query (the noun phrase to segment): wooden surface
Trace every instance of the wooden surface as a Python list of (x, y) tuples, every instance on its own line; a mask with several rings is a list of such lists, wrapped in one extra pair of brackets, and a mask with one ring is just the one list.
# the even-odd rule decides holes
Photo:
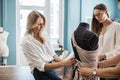
[(15, 67), (11, 66), (7, 67), (9, 66), (5, 67), (7, 66), (3, 67), (1, 65), (0, 70), (0, 80), (34, 80), (33, 76), (30, 71), (30, 68), (28, 66), (20, 67)]

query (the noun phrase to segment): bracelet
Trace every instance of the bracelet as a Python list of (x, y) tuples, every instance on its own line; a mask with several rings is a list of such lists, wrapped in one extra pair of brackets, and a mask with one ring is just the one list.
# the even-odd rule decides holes
[(109, 54), (105, 53), (105, 59), (107, 59), (108, 55)]
[(96, 69), (93, 69), (92, 73), (95, 78), (96, 76), (97, 72), (96, 74)]

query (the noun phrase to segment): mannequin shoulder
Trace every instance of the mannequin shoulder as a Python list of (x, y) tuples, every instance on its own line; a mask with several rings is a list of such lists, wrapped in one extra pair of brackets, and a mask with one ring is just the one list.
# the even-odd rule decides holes
[(0, 35), (7, 36), (9, 35), (9, 32), (5, 31), (2, 31), (4, 32), (0, 33)]
[(89, 32), (87, 34), (90, 39), (93, 38), (97, 38), (95, 39), (99, 38), (97, 34), (91, 31), (87, 31)]
[(9, 35), (9, 32), (5, 31), (3, 33), (7, 35)]
[(4, 32), (5, 34), (9, 34), (9, 32), (5, 31)]

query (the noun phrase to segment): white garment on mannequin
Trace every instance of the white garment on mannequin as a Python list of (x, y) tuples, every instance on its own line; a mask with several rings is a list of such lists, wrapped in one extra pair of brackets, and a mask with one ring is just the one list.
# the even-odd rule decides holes
[[(5, 31), (0, 31), (0, 56), (4, 57), (8, 57), (9, 53), (9, 50), (7, 44), (7, 38), (9, 34), (9, 32)], [(2, 30), (2, 29), (1, 28), (1, 30)]]

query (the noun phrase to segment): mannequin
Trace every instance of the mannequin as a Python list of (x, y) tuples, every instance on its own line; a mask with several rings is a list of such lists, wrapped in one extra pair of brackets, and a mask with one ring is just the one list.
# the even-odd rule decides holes
[[(78, 27), (74, 32), (75, 41), (77, 42), (78, 46), (82, 48), (83, 49), (90, 51), (92, 51), (98, 48), (98, 36), (94, 33), (90, 31), (89, 30), (89, 24), (87, 23), (81, 22), (83, 23), (80, 23)], [(79, 59), (78, 54), (74, 46), (73, 48), (75, 55), (75, 56), (80, 62), (80, 57)], [(73, 42), (72, 45), (73, 47)]]
[(0, 55), (2, 58), (2, 63), (0, 64), (5, 65), (7, 65), (7, 59), (5, 58), (7, 58), (9, 54), (9, 50), (7, 44), (7, 38), (9, 34), (10, 33), (6, 31), (5, 32), (1, 26), (0, 29)]
[(76, 41), (78, 45), (79, 46), (84, 49), (90, 51), (97, 49), (98, 45), (98, 36), (94, 33), (90, 31), (89, 30), (89, 24), (85, 23), (81, 22), (83, 23), (80, 23), (77, 29), (75, 30), (74, 35)]
[(97, 60), (98, 52), (98, 36), (94, 33), (90, 31), (89, 30), (89, 24), (87, 23), (81, 22), (83, 23), (80, 23), (78, 27), (74, 32), (72, 36), (72, 41), (71, 39), (72, 45), (74, 52), (75, 57), (77, 60), (76, 64), (74, 64), (74, 66), (68, 70), (68, 73), (73, 73), (66, 76), (70, 76), (66, 78), (68, 79), (64, 79), (67, 80), (99, 80), (99, 78), (94, 76), (93, 77), (89, 77), (83, 76), (82, 75), (78, 73), (77, 68), (80, 67), (88, 67), (94, 69), (98, 68), (97, 67), (98, 61), (97, 62), (98, 58)]

